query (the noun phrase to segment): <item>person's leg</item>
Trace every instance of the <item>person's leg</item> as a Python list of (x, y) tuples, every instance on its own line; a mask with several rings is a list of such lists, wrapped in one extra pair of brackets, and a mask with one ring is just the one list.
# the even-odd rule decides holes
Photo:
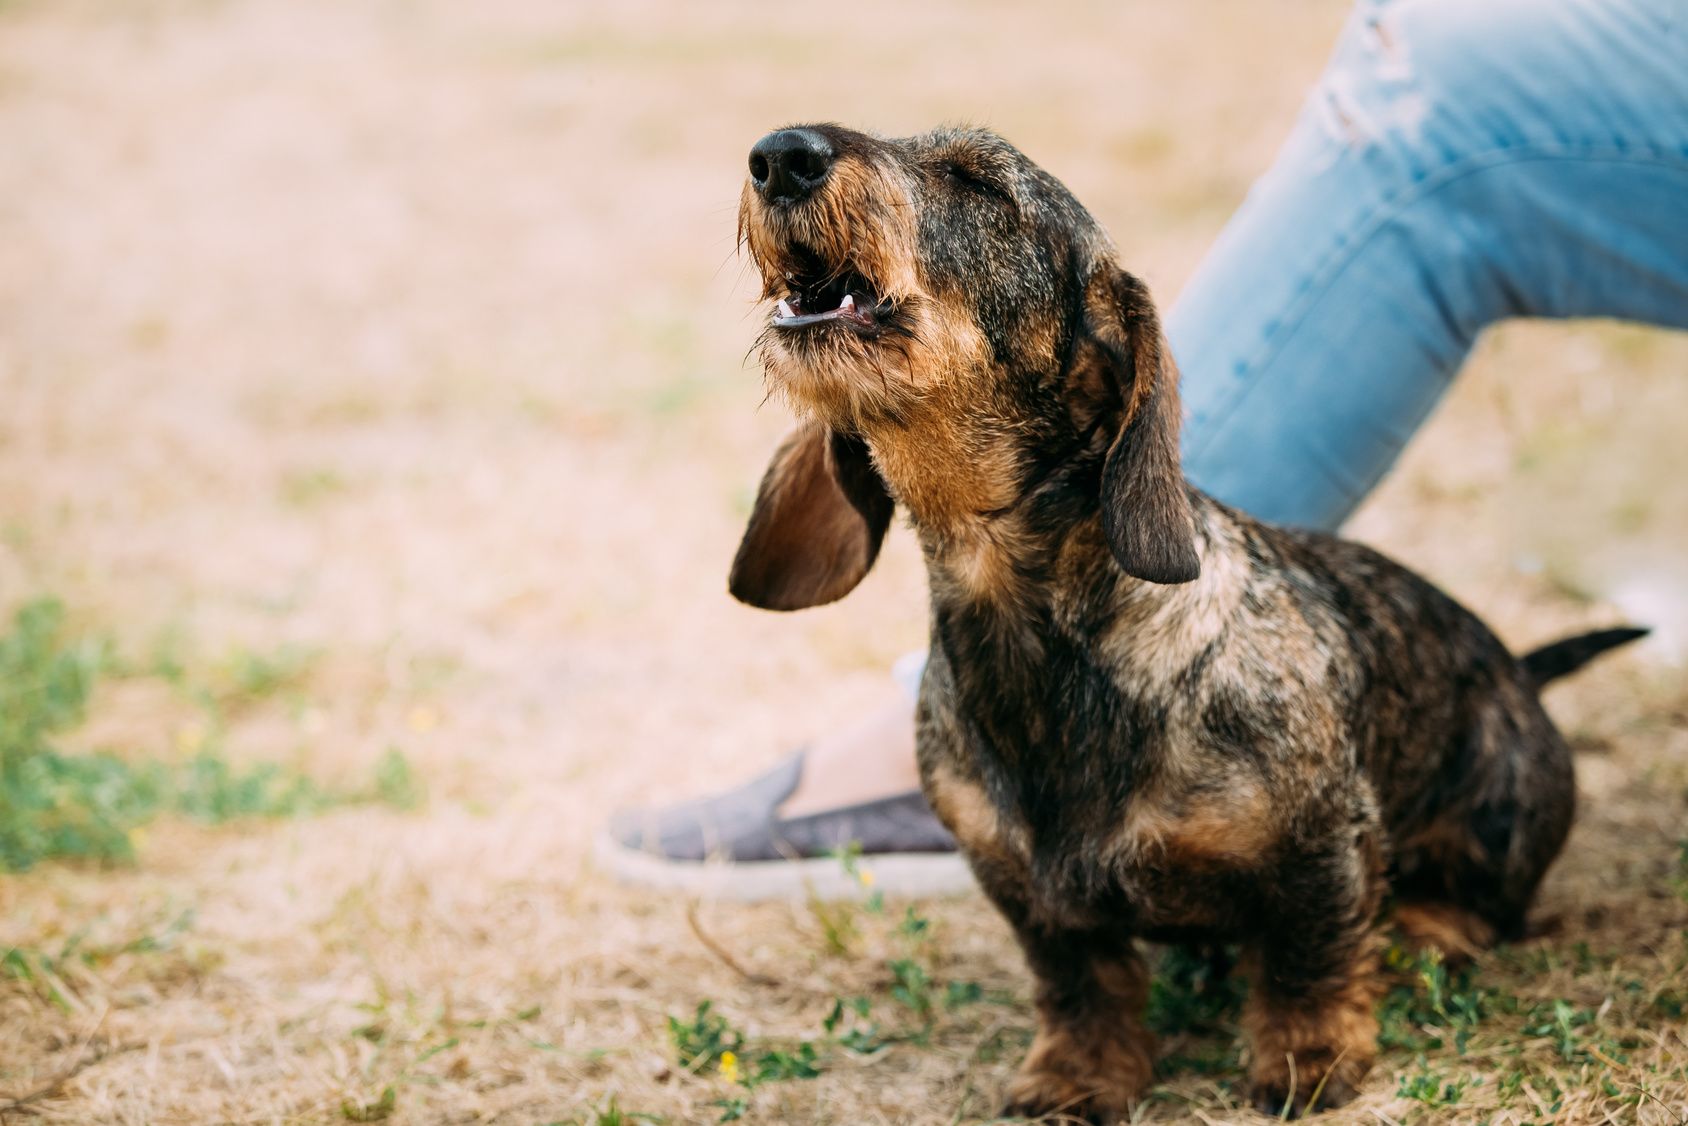
[(914, 707), (908, 692), (895, 685), (877, 708), (849, 726), (817, 738), (808, 752), (800, 785), (780, 807), (781, 816), (792, 817), (808, 815), (919, 788), (919, 775), (915, 760)]
[(1195, 484), (1270, 522), (1334, 529), (1370, 491), (1435, 404), (1486, 324), (1509, 316), (1605, 316), (1688, 327), (1688, 47), (1688, 12), (1669, 0), (1384, 0), (1359, 5), (1283, 150), (1232, 219), (1167, 317), (1169, 337), (1184, 374), (1185, 469)]
[[(1231, 221), (1167, 317), (1190, 417), (1185, 430), (1186, 470), (1199, 486), (1263, 518), (1302, 526), (1335, 528), (1380, 477), (1438, 398), (1483, 326), (1502, 317), (1604, 315), (1663, 324), (1688, 325), (1688, 83), (1681, 73), (1688, 31), (1669, 0), (1371, 0), (1360, 3), (1282, 152)], [(912, 715), (911, 697), (890, 698), (870, 719), (817, 748), (789, 788), (757, 791), (767, 819), (841, 806), (826, 779), (853, 775), (859, 795), (907, 777), (914, 743), (898, 726)]]

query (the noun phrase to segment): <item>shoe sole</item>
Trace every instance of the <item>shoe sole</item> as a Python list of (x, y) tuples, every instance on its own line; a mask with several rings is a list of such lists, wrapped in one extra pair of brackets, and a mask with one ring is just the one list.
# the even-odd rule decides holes
[(918, 898), (952, 896), (977, 891), (977, 885), (964, 859), (958, 853), (892, 853), (863, 856), (856, 864), (858, 876), (846, 872), (837, 857), (748, 862), (716, 860), (697, 862), (675, 861), (624, 846), (606, 833), (598, 835), (593, 846), (596, 865), (623, 884), (659, 890), (678, 891), (707, 898), (739, 902), (864, 899), (875, 891), (888, 896)]

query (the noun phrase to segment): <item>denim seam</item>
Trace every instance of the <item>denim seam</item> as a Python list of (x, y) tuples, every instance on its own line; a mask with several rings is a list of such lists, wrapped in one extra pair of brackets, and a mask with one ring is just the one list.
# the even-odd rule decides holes
[[(1309, 273), (1315, 280), (1307, 283), (1290, 309), (1244, 363), (1245, 371), (1256, 372), (1272, 359), (1304, 324), (1311, 307), (1328, 294), (1330, 286), (1382, 229), (1429, 196), (1468, 176), (1509, 164), (1543, 160), (1571, 160), (1579, 162), (1654, 165), (1688, 170), (1688, 150), (1677, 156), (1665, 151), (1638, 152), (1621, 146), (1533, 145), (1496, 150), (1457, 161), (1420, 180), (1382, 204), (1367, 222), (1356, 226), (1354, 236), (1338, 246)], [(1219, 406), (1204, 413), (1210, 418), (1233, 416), (1246, 398), (1258, 387), (1261, 380), (1250, 378), (1240, 381)], [(1186, 451), (1187, 459), (1205, 453), (1215, 439), (1212, 426), (1200, 446)]]

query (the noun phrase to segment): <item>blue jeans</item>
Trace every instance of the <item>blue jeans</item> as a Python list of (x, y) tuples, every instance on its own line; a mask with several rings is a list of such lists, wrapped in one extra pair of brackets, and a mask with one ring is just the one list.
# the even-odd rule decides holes
[(1167, 317), (1167, 331), (1183, 374), (1185, 471), (1205, 491), (1268, 521), (1328, 529), (1338, 526), (1381, 477), (1438, 400), (1485, 326), (1502, 318), (1603, 316), (1688, 328), (1688, 5), (1679, 0), (1361, 0), (1275, 164), (1254, 186)]

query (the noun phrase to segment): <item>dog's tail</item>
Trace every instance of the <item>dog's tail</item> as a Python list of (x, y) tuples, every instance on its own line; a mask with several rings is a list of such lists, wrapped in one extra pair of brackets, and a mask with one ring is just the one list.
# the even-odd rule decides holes
[(1648, 635), (1651, 630), (1641, 627), (1620, 627), (1572, 636), (1540, 647), (1522, 656), (1519, 662), (1538, 687), (1571, 673), (1606, 651)]

